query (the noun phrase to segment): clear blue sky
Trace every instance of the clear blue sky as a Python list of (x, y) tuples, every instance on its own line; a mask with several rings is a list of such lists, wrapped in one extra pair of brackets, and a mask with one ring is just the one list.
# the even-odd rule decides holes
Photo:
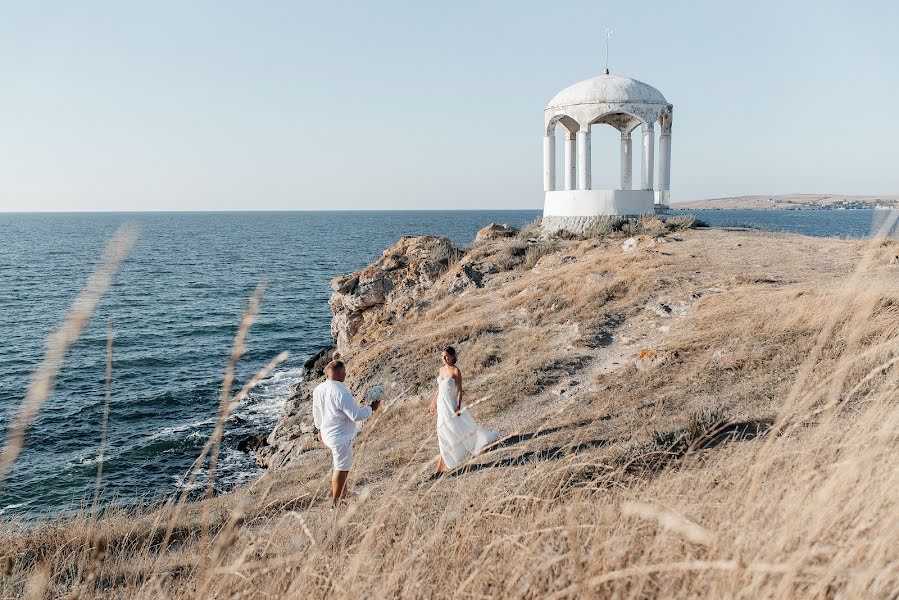
[[(539, 208), (542, 204), (542, 111), (548, 99), (567, 85), (602, 72), (602, 28), (613, 27), (611, 70), (657, 86), (675, 106), (672, 151), (672, 194), (674, 201), (739, 194), (819, 192), (862, 194), (899, 194), (899, 47), (896, 40), (897, 2), (610, 2), (598, 1), (313, 2), (187, 1), (0, 2), (0, 210), (168, 210), (422, 208)], [(594, 135), (600, 185), (618, 171), (615, 135)]]

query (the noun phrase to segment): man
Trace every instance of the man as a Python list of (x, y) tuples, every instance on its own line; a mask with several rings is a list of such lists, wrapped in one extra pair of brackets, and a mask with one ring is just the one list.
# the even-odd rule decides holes
[(332, 505), (336, 506), (345, 494), (346, 484), (352, 461), (352, 440), (358, 432), (355, 422), (367, 420), (379, 406), (380, 401), (373, 401), (369, 407), (360, 407), (355, 401), (352, 395), (343, 384), (346, 376), (345, 364), (338, 360), (333, 360), (325, 368), (327, 379), (316, 387), (313, 392), (313, 413), (314, 423), (319, 432), (319, 440), (331, 449), (333, 461), (332, 488)]

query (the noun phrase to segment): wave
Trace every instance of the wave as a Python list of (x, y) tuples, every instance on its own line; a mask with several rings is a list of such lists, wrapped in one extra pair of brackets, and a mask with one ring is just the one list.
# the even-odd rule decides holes
[(284, 405), (301, 379), (302, 369), (299, 367), (278, 369), (267, 378), (259, 382), (245, 399), (239, 404), (234, 413), (238, 417), (258, 427), (267, 426), (273, 426), (282, 413)]
[(19, 509), (24, 508), (30, 505), (30, 502), (20, 502), (18, 503), (14, 503), (0, 508), (0, 516), (6, 515), (8, 513), (13, 513)]
[[(233, 448), (223, 448), (219, 456), (215, 487), (218, 492), (230, 490), (239, 485), (246, 483), (256, 477), (260, 471), (252, 457)], [(180, 490), (194, 491), (206, 487), (208, 483), (209, 471), (208, 467), (201, 467), (194, 473), (193, 480), (189, 477), (190, 473), (186, 472), (172, 477), (175, 487)]]
[[(217, 421), (213, 418), (200, 419), (186, 423), (164, 427), (150, 434), (145, 440), (152, 441), (171, 438), (182, 439), (186, 439), (196, 435), (200, 435), (203, 430), (211, 431), (211, 426)], [(185, 433), (186, 431), (188, 435), (177, 435)]]

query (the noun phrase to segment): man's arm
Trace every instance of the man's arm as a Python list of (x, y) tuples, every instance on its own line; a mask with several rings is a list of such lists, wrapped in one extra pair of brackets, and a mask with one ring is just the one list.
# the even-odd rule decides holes
[(312, 409), (314, 425), (316, 429), (321, 429), (322, 418), (320, 406), (320, 395), (317, 388), (313, 393)]
[(320, 442), (325, 443), (321, 431), (322, 420), (321, 409), (321, 395), (317, 388), (313, 392), (312, 410), (314, 425), (314, 433)]
[(362, 407), (357, 404), (351, 393), (347, 389), (341, 394), (340, 403), (341, 409), (354, 421), (363, 421), (371, 417), (373, 411), (371, 407)]

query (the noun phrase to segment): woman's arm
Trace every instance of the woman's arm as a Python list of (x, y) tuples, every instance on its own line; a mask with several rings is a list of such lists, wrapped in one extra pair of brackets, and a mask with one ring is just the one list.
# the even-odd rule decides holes
[(439, 391), (439, 387), (435, 391), (432, 398), (429, 408), (429, 412), (432, 414), (436, 413), (437, 402)]
[(456, 386), (458, 391), (457, 398), (457, 404), (456, 411), (458, 415), (461, 411), (463, 391), (462, 386), (462, 375), (460, 370), (457, 367), (454, 371), (453, 376), (456, 381)]

